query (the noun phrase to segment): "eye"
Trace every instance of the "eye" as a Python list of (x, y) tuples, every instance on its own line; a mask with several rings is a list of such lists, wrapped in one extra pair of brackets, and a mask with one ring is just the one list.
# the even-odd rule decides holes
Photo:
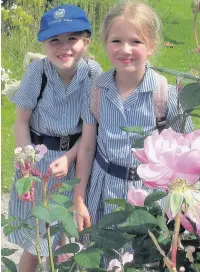
[(58, 42), (60, 40), (58, 38), (54, 38), (49, 41), (51, 42)]
[(77, 40), (77, 37), (76, 36), (72, 36), (68, 38), (69, 42), (71, 40)]
[(117, 39), (110, 41), (113, 43), (119, 43), (121, 41)]
[(140, 44), (141, 44), (143, 43), (139, 40), (134, 40), (133, 43)]

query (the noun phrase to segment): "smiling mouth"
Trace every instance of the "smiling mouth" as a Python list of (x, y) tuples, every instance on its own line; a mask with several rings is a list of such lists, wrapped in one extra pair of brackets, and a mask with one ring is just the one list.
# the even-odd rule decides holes
[(131, 59), (119, 59), (120, 62), (125, 63), (132, 63), (133, 60)]
[(68, 61), (72, 56), (71, 54), (62, 54), (64, 55), (60, 55), (59, 54), (58, 59), (64, 62)]

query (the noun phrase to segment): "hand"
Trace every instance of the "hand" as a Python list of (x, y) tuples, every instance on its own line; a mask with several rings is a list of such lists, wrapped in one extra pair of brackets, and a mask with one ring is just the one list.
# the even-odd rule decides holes
[(89, 212), (85, 204), (83, 203), (79, 204), (75, 204), (76, 216), (76, 221), (78, 229), (78, 231), (82, 231), (85, 228), (87, 228), (91, 226), (91, 224)]
[(57, 159), (49, 165), (50, 170), (51, 168), (52, 175), (56, 178), (62, 178), (68, 174), (69, 167), (71, 163), (71, 162), (67, 154), (66, 152), (66, 154)]

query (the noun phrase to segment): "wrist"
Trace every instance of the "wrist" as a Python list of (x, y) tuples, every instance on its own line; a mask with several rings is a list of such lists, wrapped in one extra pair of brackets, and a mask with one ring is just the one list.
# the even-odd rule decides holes
[(68, 161), (69, 165), (75, 160), (73, 152), (70, 150), (68, 151), (63, 155), (66, 156)]

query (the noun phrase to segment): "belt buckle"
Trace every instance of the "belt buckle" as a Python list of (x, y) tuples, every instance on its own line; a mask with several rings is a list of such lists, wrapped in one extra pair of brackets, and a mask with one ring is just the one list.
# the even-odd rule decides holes
[(65, 150), (69, 150), (70, 136), (68, 135), (66, 136), (64, 136), (60, 137), (60, 150), (64, 151)]
[(137, 167), (135, 166), (136, 167), (132, 166), (130, 168), (129, 166), (128, 176), (128, 180), (133, 181), (138, 177), (137, 172)]

